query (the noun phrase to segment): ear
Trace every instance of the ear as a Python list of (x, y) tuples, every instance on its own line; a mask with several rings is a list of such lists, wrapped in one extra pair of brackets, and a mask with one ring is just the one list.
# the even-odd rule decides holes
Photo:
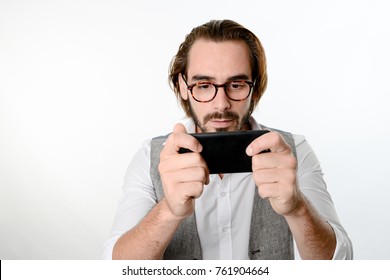
[(179, 80), (180, 94), (182, 98), (182, 99), (187, 100), (188, 100), (188, 89), (183, 77), (182, 74), (179, 74)]

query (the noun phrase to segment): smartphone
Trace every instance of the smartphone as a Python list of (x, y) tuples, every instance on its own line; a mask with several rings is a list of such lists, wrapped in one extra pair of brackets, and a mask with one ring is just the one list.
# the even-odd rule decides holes
[[(211, 174), (240, 173), (243, 172), (252, 172), (252, 162), (251, 157), (247, 155), (245, 151), (248, 146), (253, 140), (270, 131), (264, 130), (254, 130), (250, 131), (221, 132), (207, 133), (196, 133), (190, 134), (193, 136), (200, 142), (203, 147), (201, 154), (206, 162)], [(190, 149), (180, 148), (179, 153), (184, 153), (191, 152)]]

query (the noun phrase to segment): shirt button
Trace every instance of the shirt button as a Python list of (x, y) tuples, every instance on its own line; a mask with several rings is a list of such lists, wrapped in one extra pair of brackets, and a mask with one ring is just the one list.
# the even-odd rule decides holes
[(226, 195), (226, 192), (222, 192), (219, 194), (223, 197), (227, 196)]
[(227, 232), (229, 229), (229, 227), (224, 227), (222, 230), (222, 232)]

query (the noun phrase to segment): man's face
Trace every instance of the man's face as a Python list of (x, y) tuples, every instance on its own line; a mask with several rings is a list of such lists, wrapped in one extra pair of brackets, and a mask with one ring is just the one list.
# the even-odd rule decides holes
[[(187, 79), (188, 86), (197, 82), (210, 82), (216, 84), (223, 84), (230, 81), (239, 80), (245, 80), (252, 81), (249, 52), (245, 44), (238, 41), (216, 42), (206, 40), (197, 40), (193, 45), (190, 51), (189, 56)], [(229, 99), (225, 93), (223, 87), (220, 87), (216, 96), (212, 101), (205, 103), (195, 101), (183, 80), (184, 79), (180, 79), (181, 98), (189, 101), (191, 109), (191, 116), (194, 120), (197, 127), (197, 132), (235, 131), (249, 128), (245, 126), (249, 116), (249, 111), (252, 94), (246, 99), (242, 101), (234, 101)]]

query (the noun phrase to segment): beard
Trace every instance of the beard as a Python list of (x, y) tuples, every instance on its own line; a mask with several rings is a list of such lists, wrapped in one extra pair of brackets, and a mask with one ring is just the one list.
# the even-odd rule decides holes
[(230, 111), (226, 111), (222, 113), (216, 112), (208, 114), (204, 117), (202, 123), (196, 115), (190, 103), (190, 116), (193, 120), (195, 124), (202, 132), (202, 133), (211, 132), (206, 126), (206, 124), (209, 120), (216, 119), (228, 119), (233, 121), (234, 123), (233, 127), (220, 128), (216, 128), (216, 132), (229, 131), (237, 131), (241, 130), (248, 121), (250, 114), (249, 109), (245, 114), (244, 116), (241, 120), (237, 113)]

